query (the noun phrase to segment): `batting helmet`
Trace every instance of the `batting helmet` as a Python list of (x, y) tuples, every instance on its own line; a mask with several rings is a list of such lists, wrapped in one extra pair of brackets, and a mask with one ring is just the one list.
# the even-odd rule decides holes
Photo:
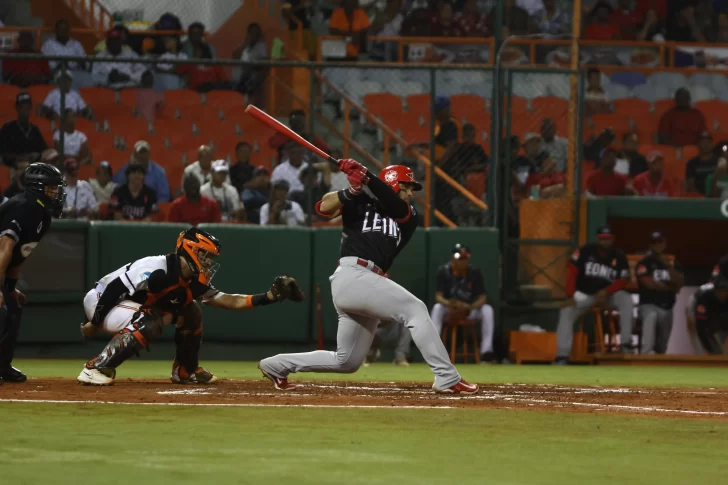
[(400, 192), (399, 183), (404, 183), (411, 184), (416, 191), (422, 190), (422, 185), (415, 180), (414, 172), (409, 167), (402, 165), (390, 165), (381, 170), (378, 178), (391, 187), (396, 192)]

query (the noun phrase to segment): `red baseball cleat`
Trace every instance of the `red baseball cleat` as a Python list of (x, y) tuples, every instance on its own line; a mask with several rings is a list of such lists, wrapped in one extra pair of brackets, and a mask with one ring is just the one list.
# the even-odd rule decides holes
[(443, 390), (433, 388), (436, 394), (450, 394), (473, 395), (479, 393), (479, 386), (476, 384), (471, 384), (461, 379), (458, 383), (451, 387)]
[(262, 369), (259, 362), (258, 369), (262, 371), (263, 376), (271, 381), (276, 389), (285, 391), (294, 389), (298, 387), (298, 385), (290, 383), (286, 378), (279, 378), (271, 375)]

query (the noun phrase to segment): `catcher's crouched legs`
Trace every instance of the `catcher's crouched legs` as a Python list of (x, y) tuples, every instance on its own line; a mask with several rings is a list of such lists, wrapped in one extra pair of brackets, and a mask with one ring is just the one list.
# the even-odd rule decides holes
[(181, 317), (176, 321), (175, 334), (176, 355), (172, 370), (171, 379), (172, 383), (183, 384), (193, 383), (200, 384), (210, 384), (216, 382), (217, 378), (210, 372), (199, 366), (199, 353), (203, 336), (203, 316), (199, 303), (193, 300), (184, 310)]

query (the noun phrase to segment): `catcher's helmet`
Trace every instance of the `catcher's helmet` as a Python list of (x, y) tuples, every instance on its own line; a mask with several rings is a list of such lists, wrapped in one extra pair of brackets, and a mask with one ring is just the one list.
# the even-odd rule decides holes
[(422, 190), (422, 185), (415, 180), (414, 172), (409, 167), (402, 165), (390, 165), (381, 170), (378, 178), (391, 187), (396, 192), (400, 192), (399, 183), (407, 183), (412, 185), (415, 191), (419, 191)]
[(47, 163), (33, 163), (27, 167), (23, 175), (25, 191), (37, 197), (48, 211), (55, 217), (59, 217), (62, 212), (66, 196), (64, 188), (66, 185), (62, 174), (59, 169), (54, 166)]
[(176, 245), (176, 251), (177, 255), (185, 259), (195, 274), (198, 282), (204, 285), (208, 285), (219, 267), (219, 263), (215, 261), (220, 254), (221, 246), (219, 242), (215, 237), (204, 231), (193, 227), (180, 233)]

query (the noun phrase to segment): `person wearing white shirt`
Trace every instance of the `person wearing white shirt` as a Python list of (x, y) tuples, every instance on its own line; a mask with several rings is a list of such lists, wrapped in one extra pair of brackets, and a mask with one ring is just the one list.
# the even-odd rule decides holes
[(530, 17), (532, 16), (544, 8), (543, 0), (517, 0), (516, 3), (517, 6), (527, 11)]
[(71, 89), (71, 82), (73, 77), (70, 71), (59, 71), (56, 75), (56, 80), (58, 87), (49, 93), (41, 106), (41, 114), (46, 117), (52, 120), (59, 118), (61, 114), (61, 97), (63, 92), (65, 98), (64, 103), (65, 107), (72, 110), (77, 114), (87, 118), (91, 118), (91, 112), (78, 91)]
[(94, 195), (94, 191), (89, 183), (82, 180), (78, 180), (79, 164), (77, 160), (73, 158), (67, 158), (64, 163), (65, 179), (67, 185), (65, 189), (66, 198), (64, 204), (63, 214), (64, 218), (93, 218), (98, 210), (98, 203)]
[[(186, 177), (191, 174), (198, 178), (201, 186), (211, 181), (212, 177), (212, 153), (211, 148), (207, 145), (203, 145), (198, 148), (198, 160), (195, 162), (185, 167), (182, 179), (182, 183)], [(229, 174), (228, 174), (225, 181), (229, 184), (230, 182)]]
[(106, 161), (102, 161), (96, 171), (96, 178), (90, 179), (89, 183), (94, 191), (94, 195), (98, 203), (108, 203), (110, 200), (114, 190), (118, 185), (112, 181), (113, 172), (110, 164)]
[(304, 224), (305, 220), (305, 215), (302, 208), (297, 202), (287, 200), (289, 189), (289, 184), (284, 180), (280, 180), (273, 184), (270, 201), (262, 206), (260, 210), (260, 225), (281, 225), (296, 226)]
[[(85, 57), (86, 53), (82, 45), (79, 41), (70, 38), (70, 27), (68, 21), (64, 19), (59, 19), (55, 25), (55, 37), (45, 41), (41, 48), (41, 53), (47, 56), (80, 57)], [(75, 62), (69, 62), (68, 67), (74, 70), (79, 69), (83, 69), (85, 65)], [(49, 61), (50, 69), (56, 69), (59, 61)]]
[(304, 148), (297, 144), (293, 144), (285, 149), (286, 157), (285, 161), (276, 166), (271, 175), (271, 181), (274, 185), (278, 181), (282, 180), (287, 181), (290, 191), (300, 191), (304, 189), (303, 185), (299, 177), (299, 173), (302, 168), (308, 165), (304, 160), (305, 152)]
[(73, 157), (77, 159), (80, 164), (90, 164), (92, 160), (92, 154), (87, 142), (87, 136), (83, 133), (75, 129), (75, 113), (70, 109), (66, 109), (62, 120), (63, 136), (63, 141), (61, 144), (60, 135), (60, 130), (56, 130), (53, 136), (57, 151), (67, 157)]
[(220, 207), (223, 222), (242, 220), (243, 212), (243, 207), (240, 199), (240, 195), (235, 187), (225, 181), (229, 174), (229, 167), (225, 160), (216, 160), (212, 165), (212, 175), (211, 180), (203, 185), (200, 190), (201, 194), (217, 201)]
[(97, 54), (96, 59), (93, 64), (92, 73), (93, 80), (97, 85), (104, 86), (114, 89), (137, 86), (140, 83), (142, 74), (146, 69), (144, 65), (132, 62), (112, 62), (116, 58), (138, 58), (139, 56), (132, 51), (128, 52), (122, 52), (122, 34), (117, 30), (112, 30), (107, 33), (106, 42), (106, 50)]

